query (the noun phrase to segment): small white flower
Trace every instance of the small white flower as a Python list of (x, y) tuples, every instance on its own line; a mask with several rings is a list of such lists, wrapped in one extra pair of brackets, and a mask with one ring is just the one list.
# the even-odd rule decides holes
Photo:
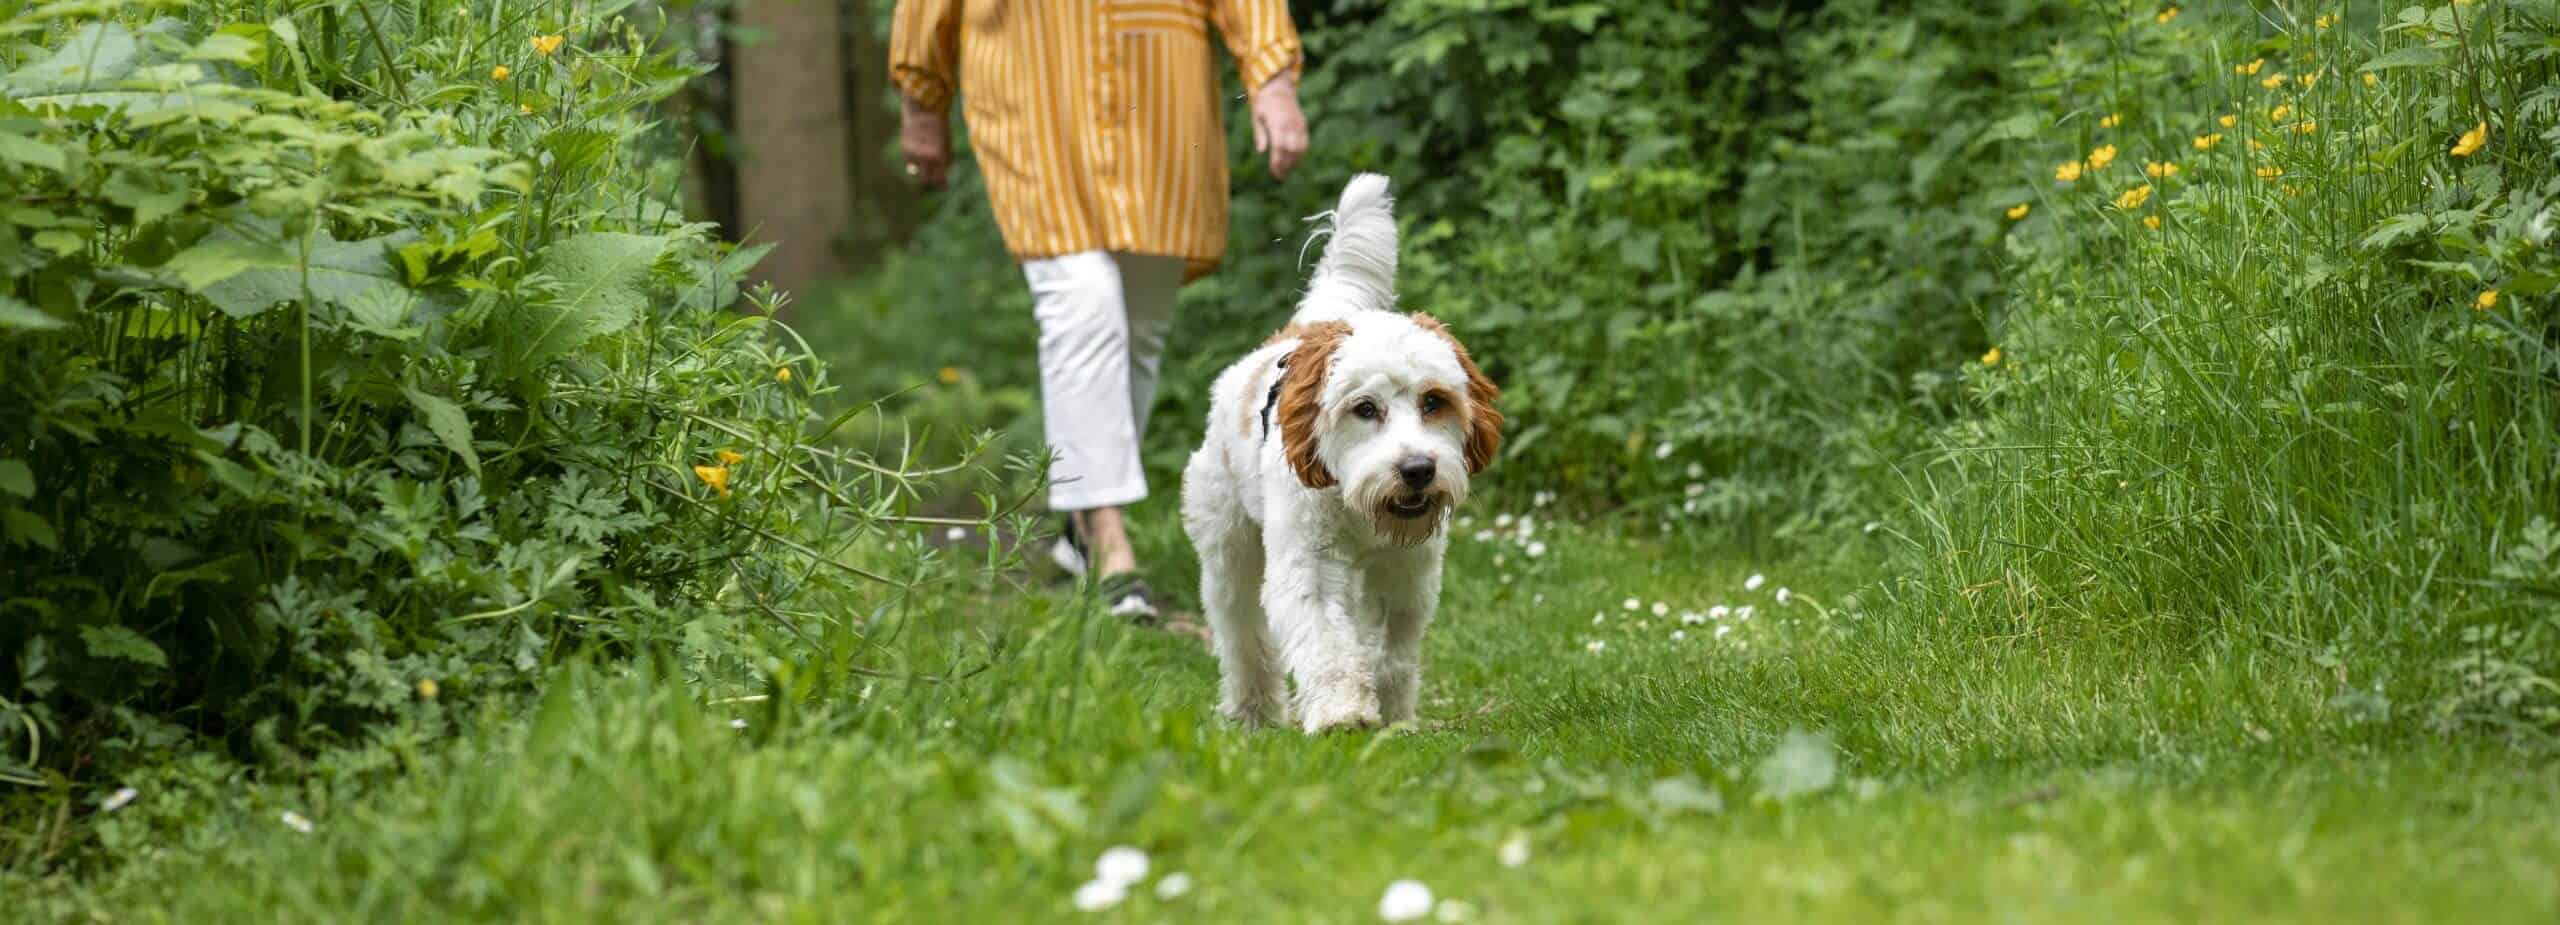
[(1686, 474), (1689, 479), (1697, 479), (1702, 477), (1704, 472), (1702, 465), (1693, 461), (1686, 467)]
[(1605, 620), (1605, 612), (1595, 612), (1591, 622), (1594, 626), (1602, 624)]
[(730, 728), (742, 730), (748, 726), (747, 721), (742, 718), (733, 718), (729, 724)]
[(1498, 567), (1504, 565), (1506, 562), (1506, 556), (1497, 553), (1493, 561), (1493, 564)]
[(1744, 584), (1745, 591), (1756, 591), (1765, 584), (1765, 576), (1756, 572), (1748, 578)]
[(1674, 642), (1685, 640), (1685, 630), (1674, 630), (1670, 637)]
[(1419, 882), (1411, 880), (1398, 880), (1388, 885), (1380, 900), (1378, 910), (1380, 917), (1389, 922), (1402, 922), (1417, 919), (1429, 913), (1433, 906), (1433, 896), (1428, 887)]
[(311, 834), (314, 830), (314, 824), (308, 819), (297, 812), (288, 810), (281, 813), (280, 818), (283, 824), (301, 834)]
[(1715, 639), (1722, 639), (1733, 631), (1733, 626), (1729, 625), (1719, 625), (1716, 629), (1714, 635)]
[(1711, 619), (1721, 621), (1727, 618), (1732, 612), (1730, 606), (1718, 604), (1712, 607), (1708, 612), (1707, 616)]
[(1536, 492), (1533, 498), (1533, 506), (1538, 507), (1543, 507), (1548, 505), (1553, 499), (1554, 495), (1550, 492), (1544, 491)]
[(1680, 616), (1681, 623), (1685, 625), (1702, 625), (1706, 620), (1705, 615), (1694, 611), (1684, 611)]
[(955, 526), (948, 529), (946, 533), (947, 540), (956, 543), (966, 538), (967, 532), (964, 528)]
[(130, 787), (124, 787), (116, 791), (103, 801), (99, 809), (104, 812), (114, 812), (133, 802), (139, 796), (137, 789)]
[(1671, 455), (1674, 449), (1673, 445), (1669, 442), (1662, 442), (1655, 448), (1654, 455), (1655, 459), (1665, 459)]
[(1605, 648), (1605, 641), (1596, 639), (1589, 641), (1586, 645), (1586, 651), (1593, 653), (1601, 653)]
[(1096, 864), (1096, 879), (1125, 885), (1137, 883), (1145, 878), (1149, 868), (1149, 859), (1145, 852), (1137, 848), (1123, 845), (1111, 848), (1102, 853)]
[(1513, 833), (1498, 848), (1497, 857), (1502, 866), (1510, 868), (1520, 867), (1527, 863), (1531, 854), (1531, 845), (1526, 833)]
[(1701, 495), (1705, 492), (1706, 488), (1703, 483), (1693, 482), (1686, 486), (1685, 493), (1689, 498), (1695, 498)]
[[(1695, 514), (1698, 508), (1698, 504), (1696, 498), (1691, 498), (1682, 503), (1681, 509), (1684, 514)], [(1668, 526), (1664, 527), (1667, 531)]]
[(1751, 605), (1746, 605), (1741, 607), (1734, 612), (1734, 618), (1737, 620), (1749, 620), (1754, 614), (1756, 608)]
[(1126, 885), (1120, 882), (1105, 880), (1094, 880), (1079, 886), (1073, 894), (1073, 905), (1081, 911), (1099, 911), (1119, 904), (1126, 896)]
[(1545, 554), (1547, 547), (1543, 541), (1533, 541), (1527, 545), (1523, 553), (1531, 558), (1539, 558)]
[(1656, 617), (1667, 616), (1669, 612), (1669, 605), (1665, 602), (1656, 601), (1651, 607), (1651, 613)]
[(1491, 542), (1494, 538), (1494, 534), (1489, 531), (1478, 531), (1473, 538), (1478, 542)]
[(1544, 601), (1544, 593), (1538, 593), (1533, 595), (1533, 604), (1538, 605), (1543, 605)]
[(1167, 875), (1159, 881), (1155, 889), (1156, 894), (1160, 899), (1169, 900), (1178, 898), (1190, 892), (1193, 886), (1192, 878), (1185, 872), (1176, 872)]
[(1622, 605), (1623, 609), (1631, 612), (1639, 610), (1642, 606), (1642, 602), (1635, 598), (1628, 598), (1623, 601)]
[(1882, 527), (1881, 522), (1869, 521), (1862, 528), (1862, 532), (1868, 534), (1872, 534)]
[(1782, 586), (1775, 592), (1775, 599), (1779, 605), (1786, 605), (1790, 602), (1791, 596), (1791, 591), (1786, 587)]
[(1497, 529), (1507, 529), (1511, 527), (1514, 521), (1514, 516), (1508, 513), (1503, 513), (1496, 517), (1494, 524)]

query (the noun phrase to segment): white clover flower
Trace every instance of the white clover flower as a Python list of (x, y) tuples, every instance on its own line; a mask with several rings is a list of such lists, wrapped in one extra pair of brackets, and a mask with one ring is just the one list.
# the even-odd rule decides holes
[(1591, 653), (1597, 654), (1605, 650), (1605, 641), (1595, 639), (1590, 641), (1586, 645), (1586, 650)]
[(1703, 625), (1706, 621), (1706, 616), (1694, 611), (1688, 611), (1681, 614), (1681, 622), (1685, 625)]
[(1083, 911), (1099, 911), (1117, 905), (1126, 898), (1126, 885), (1117, 881), (1095, 880), (1081, 885), (1075, 890), (1072, 900), (1075, 907)]
[(1622, 605), (1623, 609), (1631, 612), (1639, 610), (1642, 606), (1642, 602), (1635, 598), (1628, 598), (1623, 601)]
[(742, 718), (733, 718), (729, 723), (730, 728), (742, 730), (746, 728), (748, 724), (746, 720)]
[(1510, 868), (1521, 867), (1527, 863), (1531, 854), (1531, 847), (1527, 834), (1515, 832), (1506, 839), (1498, 848), (1497, 857), (1502, 866)]
[(1657, 460), (1668, 458), (1672, 453), (1674, 449), (1673, 444), (1667, 441), (1657, 445), (1654, 452), (1654, 456)]
[(1745, 581), (1744, 585), (1745, 591), (1756, 591), (1765, 584), (1765, 576), (1758, 573), (1754, 573)]
[(1670, 609), (1668, 603), (1657, 601), (1650, 608), (1652, 614), (1658, 617), (1668, 615)]
[(1543, 541), (1536, 541), (1528, 544), (1524, 550), (1524, 554), (1531, 558), (1539, 558), (1545, 554), (1547, 547)]
[(1102, 853), (1096, 862), (1096, 879), (1125, 885), (1137, 883), (1146, 877), (1149, 867), (1149, 859), (1145, 852), (1137, 848), (1123, 845), (1111, 848)]
[(1605, 620), (1605, 612), (1598, 612), (1596, 611), (1593, 616), (1591, 623), (1596, 626), (1602, 624)]
[(1533, 506), (1538, 507), (1542, 507), (1546, 506), (1553, 500), (1554, 496), (1551, 492), (1544, 491), (1536, 492), (1533, 498)]
[(101, 803), (100, 808), (102, 812), (114, 812), (133, 802), (139, 795), (137, 788), (125, 787), (117, 790)]
[(1674, 642), (1686, 640), (1685, 630), (1674, 630), (1670, 637)]
[(1703, 466), (1696, 462), (1692, 462), (1687, 467), (1685, 471), (1688, 478), (1693, 479), (1698, 479), (1703, 477), (1704, 471)]
[(1489, 531), (1478, 531), (1474, 536), (1475, 540), (1480, 543), (1487, 543), (1492, 542), (1495, 537), (1493, 533)]
[(1742, 620), (1749, 620), (1754, 615), (1756, 608), (1751, 605), (1745, 605), (1734, 611), (1734, 618), (1739, 621)]
[(1159, 881), (1155, 889), (1156, 894), (1160, 899), (1169, 900), (1175, 899), (1187, 894), (1193, 887), (1193, 879), (1185, 872), (1175, 872), (1167, 875)]
[(1781, 606), (1789, 604), (1791, 597), (1791, 592), (1789, 588), (1782, 586), (1775, 592), (1775, 599)]
[(1428, 887), (1418, 881), (1408, 880), (1398, 880), (1388, 885), (1379, 902), (1378, 911), (1381, 918), (1389, 922), (1402, 922), (1417, 919), (1429, 913), (1434, 903), (1432, 894)]
[(1703, 495), (1706, 490), (1706, 486), (1702, 483), (1696, 482), (1690, 482), (1685, 489), (1685, 493), (1688, 497), (1693, 498)]
[(1542, 605), (1545, 597), (1543, 593), (1538, 593), (1533, 595), (1533, 604), (1538, 605)]
[(946, 539), (952, 542), (958, 542), (966, 538), (967, 532), (964, 528), (955, 526), (950, 528), (946, 531)]
[(1725, 620), (1733, 612), (1729, 606), (1719, 604), (1710, 608), (1707, 615), (1711, 619), (1719, 621)]
[(311, 821), (297, 812), (288, 810), (281, 813), (280, 818), (283, 824), (301, 834), (311, 834), (315, 827)]
[(1718, 626), (1715, 631), (1714, 638), (1718, 639), (1722, 639), (1733, 631), (1733, 627), (1728, 624)]
[(1514, 516), (1508, 513), (1502, 513), (1495, 518), (1494, 525), (1496, 529), (1507, 529), (1511, 527), (1514, 522)]

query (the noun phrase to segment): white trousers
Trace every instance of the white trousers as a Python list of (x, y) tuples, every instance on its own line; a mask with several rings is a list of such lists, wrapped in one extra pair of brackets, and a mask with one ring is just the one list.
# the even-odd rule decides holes
[(1056, 511), (1078, 511), (1131, 504), (1148, 496), (1140, 448), (1160, 368), (1171, 311), (1186, 265), (1181, 258), (1094, 251), (1023, 263), (1040, 331), (1039, 350), (1046, 441), (1054, 452), (1049, 505)]

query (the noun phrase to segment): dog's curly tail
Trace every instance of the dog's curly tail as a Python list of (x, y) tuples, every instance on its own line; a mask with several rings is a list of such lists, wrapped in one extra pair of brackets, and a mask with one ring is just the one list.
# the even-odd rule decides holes
[(1365, 172), (1348, 181), (1326, 228), (1330, 238), (1292, 322), (1305, 324), (1337, 319), (1362, 310), (1391, 310), (1395, 304), (1394, 285), (1397, 268), (1397, 232), (1387, 176)]

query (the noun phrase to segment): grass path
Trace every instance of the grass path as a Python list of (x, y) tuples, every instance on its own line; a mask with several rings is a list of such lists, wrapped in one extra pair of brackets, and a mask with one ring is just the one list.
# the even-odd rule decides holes
[[(1208, 714), (1215, 667), (1190, 639), (1125, 630), (1043, 597), (987, 618), (906, 631), (916, 658), (968, 663), (990, 643), (1007, 651), (988, 672), (958, 686), (826, 681), (782, 714), (700, 705), (680, 688), (635, 677), (564, 679), (541, 706), (412, 756), (412, 770), (379, 786), (341, 794), (255, 786), (221, 798), (230, 810), (169, 840), (166, 859), (37, 892), (43, 913), (106, 912), (119, 921), (275, 920), (1093, 921), (1373, 921), (1388, 882), (1416, 878), (1448, 901), (1436, 914), (1479, 921), (2551, 921), (2560, 904), (2560, 778), (2545, 761), (2350, 722), (2326, 707), (2330, 670), (2206, 650), (2150, 650), (2111, 640), (1942, 639), (1925, 626), (1874, 626), (1837, 607), (1845, 579), (1771, 569), (1767, 586), (1743, 592), (1748, 562), (1544, 527), (1545, 556), (1527, 559), (1519, 535), (1463, 544), (1443, 622), (1429, 640), (1424, 728), (1404, 735), (1305, 738), (1227, 730)], [(1108, 912), (1077, 912), (1069, 899), (1104, 849), (1127, 843), (1148, 852), (1151, 876)], [(1754, 606), (1751, 619), (1684, 626), (1679, 614), (1720, 604)], [(1167, 900), (1154, 887), (1176, 871), (1193, 887)], [(286, 808), (314, 820), (308, 836), (277, 821)]]

